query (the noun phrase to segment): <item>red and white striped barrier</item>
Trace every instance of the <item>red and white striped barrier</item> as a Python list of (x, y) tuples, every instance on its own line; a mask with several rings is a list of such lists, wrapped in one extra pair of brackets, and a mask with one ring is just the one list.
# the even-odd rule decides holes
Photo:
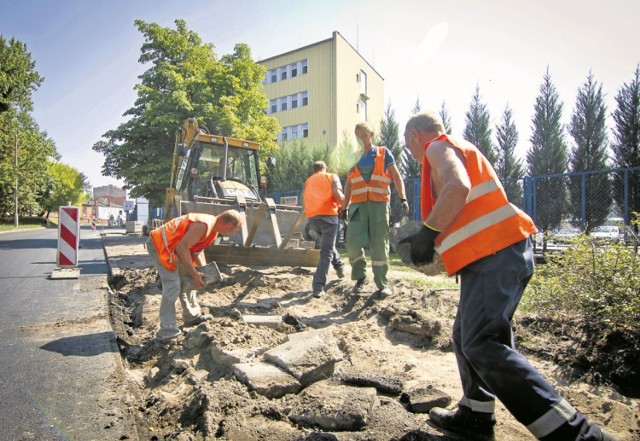
[(79, 208), (70, 206), (59, 207), (59, 217), (58, 228), (59, 232), (57, 254), (57, 263), (58, 267), (76, 267), (78, 264), (78, 253), (80, 232), (79, 217)]
[(92, 230), (96, 230), (96, 221), (95, 216), (92, 215), (91, 226)]

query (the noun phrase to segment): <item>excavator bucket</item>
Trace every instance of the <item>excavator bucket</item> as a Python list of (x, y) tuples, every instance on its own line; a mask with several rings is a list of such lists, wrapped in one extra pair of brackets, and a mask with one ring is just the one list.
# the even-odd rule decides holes
[[(180, 201), (181, 213), (196, 212), (216, 215), (228, 209), (236, 209), (245, 217), (246, 221), (242, 229), (234, 235), (224, 238), (205, 250), (206, 259), (219, 263), (259, 266), (290, 266), (317, 267), (321, 251), (314, 249), (314, 243), (303, 240), (302, 234), (306, 221), (302, 208), (276, 204), (269, 198), (260, 203), (248, 202), (239, 194), (235, 200), (198, 197), (193, 201)], [(282, 232), (286, 232), (283, 238)]]

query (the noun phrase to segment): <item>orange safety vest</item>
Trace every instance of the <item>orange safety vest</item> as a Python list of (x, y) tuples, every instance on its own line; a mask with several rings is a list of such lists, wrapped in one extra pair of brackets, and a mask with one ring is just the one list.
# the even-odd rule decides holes
[(453, 138), (446, 135), (442, 135), (425, 145), (425, 153), (422, 168), (421, 204), (423, 220), (427, 219), (435, 202), (435, 198), (431, 191), (430, 168), (427, 158), (426, 151), (434, 141), (439, 140), (447, 142), (459, 151), (465, 159), (465, 167), (471, 182), (471, 188), (465, 205), (454, 221), (443, 230), (436, 240), (436, 248), (442, 259), (447, 273), (451, 275), (473, 262), (497, 252), (534, 234), (537, 230), (531, 218), (508, 201), (504, 190), (490, 162), (471, 143)]
[(335, 174), (323, 172), (317, 172), (306, 180), (303, 197), (304, 201), (304, 208), (306, 217), (310, 218), (321, 215), (334, 216), (338, 215), (340, 205), (333, 195), (333, 183), (336, 176)]
[(390, 183), (392, 178), (389, 172), (384, 170), (385, 154), (384, 147), (372, 146), (376, 151), (376, 156), (374, 166), (370, 180), (366, 182), (360, 173), (356, 164), (347, 177), (351, 185), (351, 203), (362, 203), (367, 201), (382, 202), (388, 202), (390, 199)]
[[(211, 244), (217, 236), (217, 232), (213, 231), (216, 220), (216, 216), (207, 214), (189, 213), (188, 214), (175, 218), (169, 221), (162, 226), (151, 231), (150, 234), (160, 262), (162, 266), (171, 271), (175, 271), (177, 267), (177, 261), (175, 253), (175, 249), (186, 233), (190, 225), (196, 222), (200, 222), (206, 224), (207, 228), (206, 234), (201, 237), (196, 243), (189, 248), (190, 253), (198, 253)], [(192, 257), (192, 263), (195, 264), (195, 262)]]

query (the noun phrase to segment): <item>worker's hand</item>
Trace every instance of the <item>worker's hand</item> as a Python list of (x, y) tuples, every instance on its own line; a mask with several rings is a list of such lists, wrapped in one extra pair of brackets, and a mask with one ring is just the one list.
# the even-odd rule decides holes
[(406, 199), (402, 199), (400, 200), (401, 204), (401, 212), (402, 216), (401, 217), (403, 218), (409, 215), (410, 211), (410, 207), (407, 200)]
[(349, 219), (349, 212), (348, 207), (343, 207), (341, 213), (341, 219), (346, 223), (348, 223)]
[(206, 276), (205, 274), (198, 272), (196, 272), (194, 276), (191, 276), (194, 287), (194, 289), (199, 289), (204, 287), (204, 279)]
[(408, 243), (410, 244), (410, 254), (412, 263), (416, 266), (420, 266), (433, 262), (435, 251), (435, 240), (440, 232), (425, 225), (423, 225), (419, 232), (400, 241), (399, 244)]

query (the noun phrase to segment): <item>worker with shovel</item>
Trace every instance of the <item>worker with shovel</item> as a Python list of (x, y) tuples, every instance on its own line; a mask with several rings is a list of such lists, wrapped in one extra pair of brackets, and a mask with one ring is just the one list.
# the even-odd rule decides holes
[(533, 274), (534, 262), (530, 236), (538, 231), (529, 216), (510, 203), (491, 164), (475, 146), (467, 141), (446, 135), (441, 120), (433, 113), (424, 113), (413, 116), (407, 123), (404, 134), (406, 146), (422, 167), (421, 205), (424, 224), (418, 232), (400, 241), (409, 244), (411, 261), (416, 266), (431, 263), (437, 250), (449, 275), (459, 274), (461, 284), (459, 304), (453, 328), (453, 342), (464, 394), (454, 411), (435, 407), (429, 413), (431, 422), (442, 429), (470, 439), (491, 440), (494, 436), (496, 397), (536, 438), (546, 440), (612, 440), (609, 435), (570, 405), (514, 347), (511, 321), (524, 290)]
[[(196, 298), (196, 290), (205, 286), (204, 274), (197, 269), (206, 266), (204, 249), (213, 243), (218, 234), (226, 236), (234, 234), (242, 227), (243, 219), (237, 210), (227, 210), (216, 216), (207, 214), (191, 213), (172, 219), (162, 226), (151, 231), (147, 244), (148, 253), (158, 271), (162, 285), (162, 295), (160, 311), (160, 328), (157, 334), (158, 340), (168, 340), (179, 336), (181, 332), (177, 325), (175, 301), (180, 298), (183, 319), (185, 326), (193, 326), (212, 319), (212, 316), (203, 314)], [(192, 286), (186, 286), (180, 281), (183, 274), (191, 278)]]

